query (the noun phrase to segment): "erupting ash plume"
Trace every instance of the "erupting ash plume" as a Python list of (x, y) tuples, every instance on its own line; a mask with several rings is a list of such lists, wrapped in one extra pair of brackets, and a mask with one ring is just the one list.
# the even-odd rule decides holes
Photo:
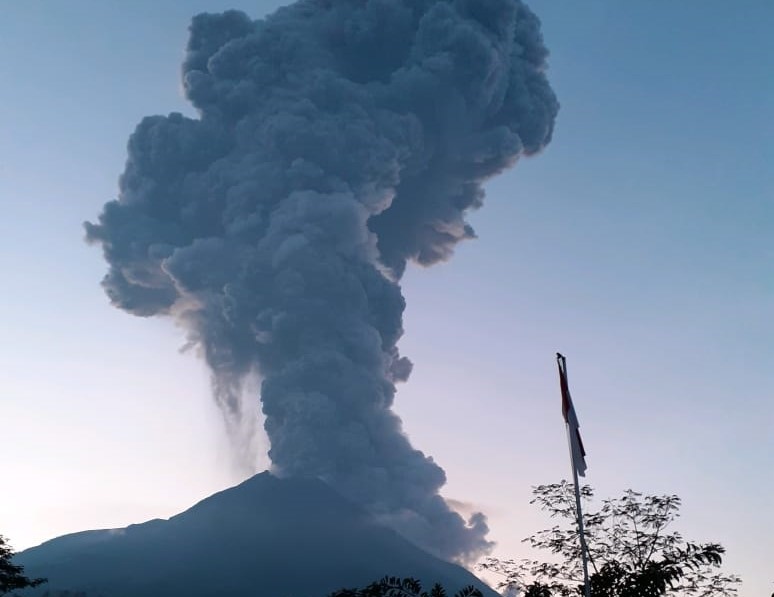
[(485, 518), (477, 513), (466, 522), (438, 495), (446, 476), (436, 462), (411, 446), (391, 408), (397, 383), (407, 379), (412, 365), (397, 349), (405, 303), (398, 283), (409, 260), (426, 266), (450, 257), (456, 243), (474, 235), (464, 215), (482, 204), (482, 182), (524, 156), (540, 151), (550, 139), (558, 104), (544, 74), (546, 53), (536, 17), (517, 0), (302, 0), (256, 22), (237, 11), (194, 17), (182, 73), (185, 94), (200, 113), (196, 120), (179, 114), (145, 117), (131, 137), (118, 199), (106, 204), (97, 224), (86, 223), (88, 240), (102, 245), (110, 269), (102, 284), (114, 305), (138, 316), (168, 315), (183, 325), (211, 368), (215, 396), (232, 428), (243, 418), (241, 392), (245, 378), (254, 373), (262, 380), (260, 393), (273, 470), (281, 476), (318, 476), (422, 546), (447, 559), (470, 560), (489, 548)]

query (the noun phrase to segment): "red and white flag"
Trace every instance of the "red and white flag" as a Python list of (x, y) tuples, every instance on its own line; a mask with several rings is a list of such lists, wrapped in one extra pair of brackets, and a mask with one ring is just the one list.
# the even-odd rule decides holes
[(570, 444), (572, 463), (574, 469), (580, 477), (584, 477), (587, 466), (585, 460), (586, 453), (583, 444), (579, 430), (579, 425), (576, 413), (571, 398), (567, 379), (566, 364), (565, 357), (557, 353), (562, 399), (562, 413), (565, 421), (568, 427), (568, 435)]

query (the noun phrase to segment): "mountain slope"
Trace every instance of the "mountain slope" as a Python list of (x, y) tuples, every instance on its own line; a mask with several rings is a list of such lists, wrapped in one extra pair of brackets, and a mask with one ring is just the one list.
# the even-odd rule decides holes
[(338, 588), (362, 586), (386, 575), (417, 577), (427, 584), (439, 582), (452, 592), (473, 583), (491, 597), (495, 594), (464, 569), (431, 556), (392, 531), (373, 522), (362, 510), (344, 499), (321, 481), (312, 479), (280, 479), (263, 472), (237, 486), (212, 496), (168, 520), (154, 520), (122, 529), (90, 531), (63, 536), (20, 553), (16, 559), (30, 576), (48, 576), (47, 590), (77, 590), (107, 597), (321, 597)]

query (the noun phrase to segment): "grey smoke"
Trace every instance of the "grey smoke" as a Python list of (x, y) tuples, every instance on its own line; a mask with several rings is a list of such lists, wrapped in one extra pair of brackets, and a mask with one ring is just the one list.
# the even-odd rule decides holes
[(243, 419), (242, 390), (246, 378), (257, 374), (273, 470), (279, 475), (320, 477), (422, 546), (447, 559), (469, 561), (490, 548), (485, 518), (479, 512), (465, 521), (438, 495), (446, 474), (433, 460), (411, 446), (392, 407), (396, 383), (407, 380), (412, 364), (398, 352), (405, 303), (398, 283), (409, 260), (426, 266), (448, 258), (458, 242), (475, 236), (464, 215), (482, 204), (482, 182), (549, 143), (558, 104), (544, 74), (546, 53), (536, 17), (518, 0), (301, 0), (257, 22), (238, 11), (194, 17), (182, 72), (185, 93), (200, 115), (194, 119), (177, 114), (144, 118), (131, 137), (118, 199), (107, 202), (97, 224), (86, 223), (88, 240), (101, 244), (110, 268), (102, 284), (114, 305), (138, 316), (170, 315), (183, 325), (211, 368), (215, 397), (232, 427)]

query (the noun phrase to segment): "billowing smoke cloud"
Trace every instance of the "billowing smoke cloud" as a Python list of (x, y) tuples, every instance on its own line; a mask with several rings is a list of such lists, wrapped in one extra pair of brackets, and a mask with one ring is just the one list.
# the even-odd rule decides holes
[(86, 223), (88, 240), (101, 244), (110, 269), (102, 284), (114, 305), (138, 316), (170, 315), (184, 326), (212, 370), (214, 393), (232, 427), (242, 419), (241, 394), (245, 378), (257, 373), (273, 469), (277, 474), (319, 476), (421, 545), (448, 559), (469, 560), (489, 548), (485, 518), (477, 513), (466, 522), (438, 495), (446, 476), (436, 462), (411, 446), (392, 407), (396, 383), (407, 379), (412, 364), (398, 352), (404, 302), (398, 282), (409, 260), (426, 266), (450, 257), (457, 242), (474, 236), (464, 214), (482, 204), (482, 181), (513, 164), (519, 156), (539, 152), (550, 139), (558, 105), (544, 75), (546, 53), (536, 17), (517, 0), (302, 0), (256, 22), (237, 11), (194, 17), (182, 73), (185, 94), (200, 113), (196, 119), (174, 114), (144, 118), (131, 137), (118, 199), (106, 204), (97, 224)]

